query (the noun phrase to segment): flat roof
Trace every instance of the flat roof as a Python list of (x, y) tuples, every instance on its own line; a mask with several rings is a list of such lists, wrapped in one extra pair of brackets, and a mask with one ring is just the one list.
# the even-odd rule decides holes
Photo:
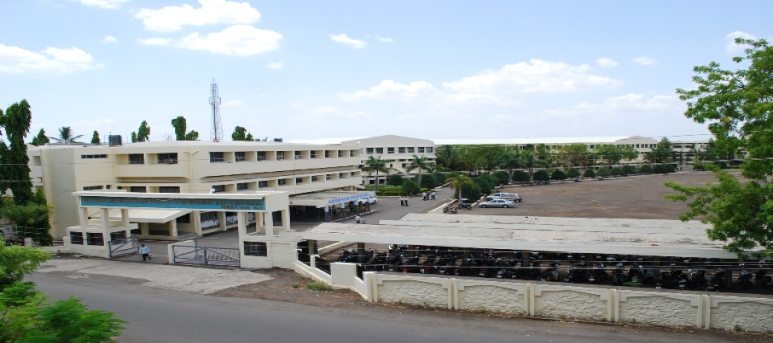
[(158, 147), (179, 147), (202, 146), (214, 146), (223, 147), (234, 146), (238, 147), (253, 146), (259, 147), (262, 146), (284, 146), (288, 147), (299, 146), (307, 146), (320, 147), (332, 145), (339, 145), (335, 148), (358, 149), (357, 145), (349, 144), (342, 144), (341, 140), (336, 143), (329, 143), (319, 142), (311, 143), (311, 141), (304, 142), (298, 141), (291, 142), (255, 141), (223, 141), (219, 142), (205, 141), (149, 141), (147, 142), (125, 143), (121, 145), (110, 146), (108, 143), (96, 144), (85, 143), (75, 144), (62, 144), (56, 143), (39, 146), (29, 146), (28, 149), (44, 149), (89, 148), (135, 148)]
[(331, 205), (343, 204), (344, 203), (361, 199), (366, 199), (375, 196), (375, 193), (371, 191), (325, 191), (323, 192), (311, 193), (296, 195), (289, 198), (290, 205), (301, 206), (311, 206), (319, 208)]
[(266, 196), (287, 193), (284, 191), (255, 191), (251, 193), (151, 193), (129, 192), (122, 190), (117, 190), (113, 191), (77, 191), (72, 193), (72, 195), (77, 196), (115, 197), (146, 198), (168, 198), (191, 199), (261, 199)]
[[(304, 239), (391, 244), (391, 243), (417, 245), (514, 250), (526, 250), (548, 252), (598, 253), (609, 254), (661, 256), (680, 256), (700, 258), (720, 258), (733, 259), (737, 256), (722, 249), (723, 243), (709, 240), (703, 228), (678, 227), (655, 227), (652, 222), (639, 226), (624, 226), (611, 220), (605, 225), (584, 225), (579, 222), (573, 225), (522, 223), (463, 222), (464, 215), (444, 215), (450, 219), (432, 222), (430, 217), (417, 221), (416, 214), (399, 221), (381, 221), (381, 225), (359, 224), (324, 223), (301, 234)], [(627, 224), (632, 224), (638, 219), (631, 219)], [(583, 218), (564, 218), (568, 220), (577, 220)], [(451, 222), (457, 217), (458, 222)]]
[[(192, 210), (171, 210), (157, 209), (159, 210), (151, 209), (128, 209), (129, 222), (150, 223), (165, 223), (192, 212)], [(109, 219), (111, 220), (120, 221), (122, 218), (121, 213), (121, 209), (109, 209)], [(96, 219), (101, 219), (101, 211), (95, 215), (90, 217)]]

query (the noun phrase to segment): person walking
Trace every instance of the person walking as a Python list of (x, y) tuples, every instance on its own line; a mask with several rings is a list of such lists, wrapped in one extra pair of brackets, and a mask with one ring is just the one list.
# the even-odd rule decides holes
[(408, 201), (409, 197), (406, 196), (405, 199), (405, 206), (408, 206)]
[(405, 206), (405, 198), (404, 196), (400, 196), (400, 202), (401, 206)]
[(362, 219), (359, 215), (359, 213), (355, 218), (355, 222), (358, 224), (360, 224)]
[(139, 250), (139, 252), (142, 256), (142, 260), (144, 261), (148, 260), (152, 260), (151, 253), (149, 247), (145, 246), (145, 244), (141, 244), (141, 246)]
[(436, 200), (436, 192), (434, 191), (433, 190), (430, 194), (431, 200)]
[(422, 192), (423, 200), (426, 201), (427, 199), (427, 194), (426, 192)]

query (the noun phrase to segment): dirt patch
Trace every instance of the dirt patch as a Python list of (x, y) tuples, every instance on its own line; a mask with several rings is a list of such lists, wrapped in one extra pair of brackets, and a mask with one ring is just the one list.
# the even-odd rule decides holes
[(272, 278), (271, 280), (229, 288), (210, 294), (216, 296), (244, 298), (254, 298), (267, 300), (291, 302), (304, 305), (333, 307), (340, 308), (367, 307), (372, 305), (354, 292), (347, 290), (316, 291), (308, 289), (307, 285), (315, 280), (308, 278), (289, 270), (274, 268), (256, 271)]

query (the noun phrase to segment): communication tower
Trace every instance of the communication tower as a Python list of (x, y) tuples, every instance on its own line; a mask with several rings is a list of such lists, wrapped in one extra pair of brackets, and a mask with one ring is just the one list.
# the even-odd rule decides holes
[(213, 78), (210, 88), (211, 94), (209, 99), (209, 103), (211, 107), (211, 131), (210, 136), (213, 141), (218, 142), (223, 140), (223, 133), (221, 119), (220, 114), (220, 110), (221, 98), (219, 97), (219, 93), (218, 86)]

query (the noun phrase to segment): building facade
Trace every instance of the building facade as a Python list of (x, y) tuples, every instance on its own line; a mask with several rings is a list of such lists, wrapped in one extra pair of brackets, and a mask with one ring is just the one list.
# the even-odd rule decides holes
[[(392, 169), (388, 174), (379, 173), (378, 177), (374, 174), (362, 173), (363, 181), (364, 184), (386, 184), (389, 174), (400, 174), (408, 176), (418, 174), (419, 170), (413, 170), (409, 173), (406, 169), (411, 163), (415, 156), (426, 158), (428, 163), (434, 164), (436, 160), (435, 151), (435, 143), (430, 140), (391, 135), (373, 137), (343, 141), (342, 145), (354, 145), (359, 146), (360, 150), (361, 162), (360, 167), (364, 166), (369, 157), (380, 157), (385, 160), (388, 160), (387, 167)], [(426, 169), (421, 173), (427, 173)]]

